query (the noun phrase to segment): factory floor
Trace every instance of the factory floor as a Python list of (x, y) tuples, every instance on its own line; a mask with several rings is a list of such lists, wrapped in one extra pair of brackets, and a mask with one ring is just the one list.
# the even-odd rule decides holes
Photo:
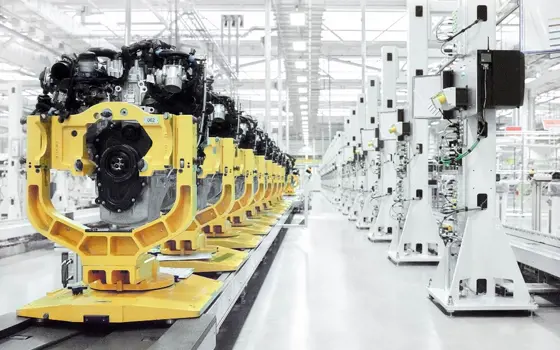
[[(387, 244), (373, 244), (367, 240), (367, 232), (358, 230), (327, 201), (323, 195), (315, 193), (308, 229), (292, 229), (288, 231), (233, 348), (235, 350), (326, 350), (335, 349), (362, 350), (403, 350), (418, 349), (422, 350), (551, 349), (560, 350), (560, 307), (545, 305), (532, 317), (447, 317), (428, 300), (425, 287), (436, 267), (430, 266), (395, 266), (386, 257)], [(51, 251), (38, 251), (0, 260), (0, 314), (13, 311), (17, 307), (40, 296), (58, 285), (59, 256)]]

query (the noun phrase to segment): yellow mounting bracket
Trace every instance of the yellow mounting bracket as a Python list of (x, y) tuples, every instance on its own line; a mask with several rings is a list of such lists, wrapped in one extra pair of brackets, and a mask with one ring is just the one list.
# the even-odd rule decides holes
[(291, 196), (295, 195), (297, 187), (299, 186), (299, 176), (294, 174), (289, 174), (288, 178), (284, 193), (289, 196)]
[[(152, 290), (173, 284), (173, 276), (158, 274), (158, 266), (154, 258), (145, 253), (151, 248), (169, 240), (187, 229), (194, 218), (196, 207), (194, 160), (196, 153), (196, 128), (191, 115), (150, 115), (135, 105), (119, 102), (105, 102), (92, 107), (82, 113), (72, 116), (61, 124), (56, 117), (46, 118), (39, 116), (29, 116), (27, 122), (27, 209), (29, 220), (38, 231), (49, 239), (78, 253), (82, 260), (84, 280), (92, 289), (122, 291)], [(56, 211), (50, 199), (50, 169), (67, 170), (77, 176), (92, 175), (95, 165), (88, 157), (86, 142), (86, 133), (88, 126), (97, 123), (110, 113), (112, 121), (135, 121), (141, 125), (154, 143), (144, 158), (148, 166), (139, 176), (149, 176), (155, 171), (177, 169), (176, 200), (171, 210), (154, 221), (126, 232), (102, 232), (89, 229), (85, 226), (73, 221)]]
[[(254, 192), (254, 188), (253, 179), (257, 172), (255, 161), (255, 156), (253, 150), (247, 149), (240, 149), (237, 151), (238, 155), (236, 158), (236, 172), (238, 176), (244, 176), (245, 178), (244, 190), (242, 194), (234, 203), (229, 216), (231, 221), (234, 225), (241, 224), (247, 219), (247, 210), (252, 210), (249, 207), (253, 201), (255, 193)], [(252, 211), (250, 215), (254, 214)]]
[(235, 149), (233, 139), (227, 138), (211, 138), (205, 149), (205, 158), (199, 178), (204, 178), (218, 174), (222, 174), (222, 193), (217, 203), (213, 205), (201, 210), (196, 214), (195, 219), (187, 230), (176, 237), (172, 240), (168, 241), (162, 251), (165, 254), (180, 250), (185, 252), (204, 249), (206, 244), (206, 237), (202, 231), (206, 233), (214, 232), (217, 227), (219, 231), (227, 231), (232, 225), (227, 221), (227, 217), (234, 203), (235, 193), (234, 163)]
[(264, 210), (263, 204), (266, 190), (267, 181), (266, 170), (266, 163), (265, 156), (255, 156), (255, 163), (257, 174), (257, 189), (254, 196), (253, 201), (251, 205), (248, 210), (250, 210), (252, 214), (257, 214)]
[(266, 189), (265, 194), (263, 200), (263, 206), (265, 210), (270, 208), (272, 204), (272, 199), (278, 185), (277, 180), (277, 174), (275, 170), (274, 164), (272, 160), (266, 160), (265, 163), (266, 170), (265, 174), (266, 178)]

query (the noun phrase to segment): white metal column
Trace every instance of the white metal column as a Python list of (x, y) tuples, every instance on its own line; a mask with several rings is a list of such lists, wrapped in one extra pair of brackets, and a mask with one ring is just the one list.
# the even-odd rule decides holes
[[(414, 118), (414, 77), (424, 75), (428, 68), (428, 44), (431, 25), (429, 11), (428, 0), (407, 0), (407, 7), (409, 28), (407, 44), (408, 60), (408, 109), (406, 113), (413, 124), (412, 133), (412, 140), (408, 147), (415, 154), (408, 168), (408, 198), (414, 198), (410, 203), (402, 232), (398, 230), (394, 236), (388, 254), (389, 258), (397, 264), (403, 262), (412, 263), (431, 262), (439, 262), (443, 253), (444, 246), (439, 234), (437, 222), (433, 214), (429, 198), (430, 194), (428, 183), (428, 167), (429, 119)], [(417, 150), (422, 149), (422, 154)]]
[(271, 75), (271, 49), (272, 51), (271, 42), (271, 20), (270, 18), (272, 10), (271, 7), (271, 0), (265, 0), (265, 36), (264, 40), (265, 60), (265, 112), (264, 117), (263, 128), (266, 133), (270, 134), (271, 130), (270, 127), (271, 105), (271, 90), (272, 86)]
[[(459, 206), (469, 208), (480, 208), (480, 195), (486, 195), (484, 210), (470, 210), (460, 217), (464, 224), (464, 229), (457, 228), (457, 232), (461, 234), (460, 240), (454, 240), (448, 245), (428, 290), (430, 297), (448, 312), (463, 311), (483, 311), (534, 310), (538, 307), (531, 299), (508, 238), (495, 216), (496, 206), (495, 196), (496, 192), (496, 109), (482, 109), (487, 126), (488, 137), (482, 139), (474, 151), (462, 159), (462, 173), (459, 179)], [(487, 21), (480, 22), (470, 30), (466, 31), (456, 42), (460, 51), (465, 54), (457, 75), (463, 77), (454, 85), (470, 89), (469, 96), (478, 96), (485, 93), (477, 88), (480, 77), (478, 66), (478, 50), (496, 49), (496, 2), (492, 0), (460, 0), (457, 16), (459, 28), (464, 28), (477, 20), (477, 6), (487, 6)], [(468, 117), (464, 137), (469, 144), (475, 143), (478, 127), (478, 117)], [(463, 113), (467, 116), (476, 115), (480, 102), (475, 98), (471, 108)], [(507, 288), (511, 295), (496, 294), (496, 286)]]
[(277, 144), (280, 149), (284, 149), (283, 146), (283, 106), (282, 95), (283, 91), (282, 80), (282, 60), (280, 54), (281, 51), (279, 41), (278, 42), (277, 64), (278, 70), (277, 84), (278, 98), (278, 118), (277, 116), (278, 124), (278, 135)]
[(360, 229), (369, 229), (377, 215), (379, 207), (379, 201), (375, 197), (379, 195), (380, 170), (378, 146), (378, 141), (374, 131), (379, 128), (379, 106), (380, 82), (378, 77), (374, 76), (369, 76), (367, 80), (366, 117), (366, 127), (362, 131), (361, 138), (364, 151), (368, 153), (366, 154), (365, 169), (366, 176), (365, 185), (365, 194), (363, 207), (361, 212), (358, 216), (356, 227)]
[(23, 103), (22, 86), (20, 82), (12, 82), (9, 88), (8, 105), (8, 129), (9, 133), (8, 138), (8, 159), (7, 186), (3, 189), (7, 192), (2, 193), (4, 198), (0, 206), (0, 210), (1, 214), (7, 216), (7, 219), (21, 219), (23, 210), (22, 209), (23, 184), (21, 172), (22, 168), (20, 162), (22, 154), (22, 127), (20, 121), (22, 117), (23, 109)]
[(374, 242), (387, 242), (392, 240), (392, 234), (396, 231), (398, 223), (391, 211), (394, 201), (393, 195), (396, 187), (396, 172), (393, 157), (396, 151), (397, 137), (389, 132), (390, 127), (397, 123), (396, 94), (396, 86), (399, 75), (399, 66), (398, 49), (395, 47), (381, 47), (382, 57), (383, 69), (382, 90), (382, 99), (379, 117), (379, 141), (381, 146), (381, 191), (379, 195), (380, 205), (379, 212), (376, 219), (369, 232), (369, 239)]
[[(130, 45), (131, 43), (132, 33), (131, 29), (132, 15), (132, 0), (126, 0), (125, 5), (125, 45)], [(177, 23), (174, 25), (178, 25)]]

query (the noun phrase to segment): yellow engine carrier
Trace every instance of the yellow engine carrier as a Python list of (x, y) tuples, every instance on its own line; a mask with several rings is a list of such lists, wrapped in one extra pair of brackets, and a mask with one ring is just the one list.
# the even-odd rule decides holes
[(235, 200), (235, 185), (234, 166), (235, 148), (233, 139), (227, 138), (211, 138), (205, 149), (205, 158), (199, 178), (204, 178), (218, 174), (222, 174), (222, 191), (219, 200), (213, 205), (198, 212), (191, 226), (182, 234), (167, 242), (162, 249), (162, 253), (172, 255), (180, 255), (182, 251), (197, 250), (193, 248), (192, 236), (206, 234), (208, 244), (216, 246), (234, 249), (251, 249), (257, 247), (261, 240), (261, 237), (233, 229), (228, 219)]
[[(163, 244), (186, 231), (193, 222), (196, 210), (196, 189), (194, 160), (196, 153), (196, 129), (192, 116), (180, 115), (149, 115), (137, 106), (119, 102), (105, 102), (92, 107), (80, 114), (72, 116), (61, 124), (56, 117), (43, 119), (39, 116), (30, 116), (27, 121), (27, 208), (29, 220), (38, 231), (49, 239), (78, 253), (82, 261), (85, 290), (60, 289), (16, 311), (19, 316), (74, 322), (82, 322), (101, 317), (106, 322), (114, 323), (198, 317), (213, 300), (221, 287), (221, 282), (194, 275), (176, 283), (174, 276), (160, 273), (157, 260), (147, 253), (152, 247)], [(50, 198), (50, 169), (69, 171), (76, 176), (86, 176), (92, 174), (95, 164), (89, 160), (85, 138), (87, 127), (101, 119), (102, 112), (111, 111), (113, 121), (136, 121), (141, 125), (154, 143), (144, 158), (148, 166), (139, 176), (151, 176), (154, 171), (172, 168), (177, 169), (176, 200), (170, 211), (156, 220), (127, 232), (103, 232), (92, 230), (67, 218), (55, 210)], [(74, 166), (81, 161), (82, 167)]]
[(287, 178), (287, 182), (285, 188), (284, 194), (287, 196), (295, 196), (296, 194), (296, 190), (299, 186), (299, 176), (294, 174), (289, 174)]
[[(262, 188), (263, 192), (262, 196), (256, 196), (254, 204), (257, 212), (257, 215), (254, 221), (260, 224), (273, 226), (278, 220), (289, 205), (286, 206), (283, 202), (284, 176), (284, 168), (270, 160), (265, 160), (264, 156), (261, 157), (257, 157), (257, 166), (261, 165), (261, 171), (264, 167), (263, 185)], [(260, 185), (258, 190), (261, 190)], [(259, 186), (261, 183), (259, 179), (259, 181)]]
[[(254, 178), (258, 176), (255, 156), (253, 150), (247, 149), (238, 149), (235, 160), (234, 174), (237, 176), (244, 176), (245, 180), (242, 193), (235, 202), (228, 218), (233, 227), (242, 227), (242, 232), (258, 235), (266, 235), (271, 230), (270, 226), (256, 223), (247, 217), (253, 217), (256, 213), (253, 203), (255, 196)], [(258, 187), (258, 182), (256, 186)]]

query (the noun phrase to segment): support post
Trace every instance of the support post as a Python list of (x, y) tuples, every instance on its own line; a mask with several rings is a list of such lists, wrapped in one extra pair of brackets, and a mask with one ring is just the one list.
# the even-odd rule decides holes
[(381, 189), (378, 197), (380, 203), (379, 212), (369, 232), (368, 238), (374, 242), (390, 242), (398, 224), (396, 219), (391, 212), (392, 205), (394, 204), (394, 195), (396, 192), (396, 172), (393, 157), (397, 148), (397, 140), (395, 135), (390, 133), (391, 126), (397, 123), (398, 117), (398, 112), (396, 106), (396, 83), (400, 69), (399, 64), (398, 49), (395, 47), (381, 47), (382, 56), (383, 72), (382, 87), (382, 96), (379, 117), (378, 139), (380, 143), (381, 185)]
[(132, 36), (132, 32), (131, 28), (132, 24), (132, 0), (125, 0), (125, 40), (124, 44), (127, 46), (131, 44)]
[[(439, 235), (438, 225), (431, 209), (428, 179), (429, 119), (414, 118), (414, 83), (415, 77), (424, 75), (428, 69), (428, 50), (429, 34), (431, 26), (428, 0), (407, 0), (407, 6), (409, 29), (407, 44), (407, 52), (415, 53), (408, 56), (408, 103), (409, 109), (405, 114), (405, 120), (412, 123), (412, 139), (409, 139), (408, 149), (410, 154), (414, 154), (407, 169), (405, 200), (409, 201), (409, 205), (402, 231), (398, 228), (393, 238), (388, 254), (389, 259), (398, 264), (402, 262), (411, 263), (436, 263), (440, 261), (445, 246)], [(421, 148), (423, 153), (418, 153)]]
[(22, 155), (22, 128), (20, 122), (22, 117), (23, 103), (22, 87), (21, 82), (14, 82), (10, 84), (8, 100), (8, 132), (8, 160), (7, 185), (5, 189), (4, 198), (0, 207), (0, 214), (10, 220), (22, 218), (22, 207), (21, 198), (25, 198), (24, 193), (22, 180), (20, 159)]
[(282, 62), (280, 54), (281, 50), (280, 49), (280, 44), (278, 40), (277, 66), (278, 68), (277, 84), (278, 96), (278, 118), (277, 116), (278, 124), (278, 146), (281, 150), (283, 147), (283, 106), (282, 95), (283, 91), (282, 80)]
[(240, 15), (236, 15), (235, 25), (236, 29), (236, 76), (239, 77), (240, 61), (239, 63), (240, 57), (240, 35), (239, 33), (241, 16)]
[(361, 66), (362, 74), (362, 94), (366, 94), (366, 85), (367, 81), (366, 77), (367, 55), (367, 51), (366, 28), (366, 0), (361, 0), (361, 48), (362, 68)]
[(265, 60), (265, 104), (264, 125), (264, 129), (266, 133), (270, 134), (271, 130), (270, 128), (271, 106), (271, 20), (270, 18), (272, 9), (271, 8), (271, 0), (265, 0), (265, 36), (264, 40)]
[[(457, 207), (470, 209), (467, 213), (458, 214), (457, 219), (463, 224), (459, 225), (453, 223), (454, 229), (453, 235), (447, 238), (445, 252), (427, 291), (431, 299), (449, 313), (460, 311), (532, 311), (537, 309), (537, 305), (532, 300), (506, 233), (496, 218), (496, 109), (485, 107), (484, 69), (492, 69), (482, 64), (479, 50), (496, 50), (496, 0), (459, 0), (459, 8), (457, 14), (459, 28), (464, 28), (473, 23), (478, 23), (456, 40), (456, 44), (461, 48), (465, 55), (461, 63), (461, 71), (456, 68), (456, 73), (465, 79), (457, 79), (453, 87), (469, 89), (470, 108), (460, 114), (465, 117), (462, 138), (470, 145), (477, 141), (479, 124), (478, 111), (483, 112), (487, 134), (469, 155), (461, 159), (460, 175), (458, 179), (459, 192)], [(476, 22), (483, 7), (486, 21)]]

